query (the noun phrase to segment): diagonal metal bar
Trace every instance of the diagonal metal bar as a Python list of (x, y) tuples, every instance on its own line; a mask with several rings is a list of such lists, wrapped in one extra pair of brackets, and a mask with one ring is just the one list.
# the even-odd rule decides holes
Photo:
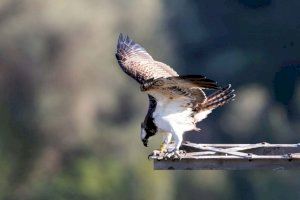
[[(255, 144), (250, 144), (242, 146), (228, 148), (222, 149), (224, 148), (218, 148), (216, 149), (220, 149), (226, 151), (226, 155), (227, 154), (235, 155), (234, 152), (247, 150), (254, 149), (262, 147), (264, 147), (269, 144), (267, 143), (259, 143)], [(217, 152), (224, 153), (220, 151), (212, 151), (212, 150), (210, 151), (194, 152), (190, 154), (194, 156), (207, 155), (213, 155), (217, 153)], [(208, 147), (205, 145), (191, 143), (187, 143), (183, 145), (186, 146), (195, 148), (202, 149), (204, 148), (202, 147)], [(215, 148), (217, 147), (213, 147)]]
[[(198, 145), (190, 144), (189, 145), (189, 146), (198, 148), (198, 149), (211, 151), (214, 152), (222, 153), (232, 155), (238, 156), (241, 157), (250, 158), (253, 156), (250, 154), (241, 152), (225, 149), (213, 147), (208, 146), (204, 146), (197, 144)], [(238, 148), (237, 146), (236, 148)], [(199, 153), (201, 153), (200, 151)]]

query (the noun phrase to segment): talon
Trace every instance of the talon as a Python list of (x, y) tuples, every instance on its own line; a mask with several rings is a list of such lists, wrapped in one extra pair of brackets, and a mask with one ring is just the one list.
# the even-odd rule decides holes
[(179, 150), (178, 154), (179, 152), (179, 154), (183, 154), (185, 157), (187, 153), (185, 150)]
[(152, 157), (156, 155), (152, 152), (152, 154), (151, 152), (148, 156), (148, 160), (150, 160), (152, 158), (154, 158)]
[(164, 152), (160, 150), (154, 150), (153, 152), (148, 155), (148, 159), (151, 159), (149, 158), (154, 157), (159, 160), (163, 159), (164, 155)]
[(180, 150), (175, 150), (175, 149), (171, 151), (166, 153), (164, 156), (165, 159), (171, 159), (175, 160), (177, 159), (181, 160), (182, 158), (183, 157), (179, 154), (184, 154), (184, 151)]

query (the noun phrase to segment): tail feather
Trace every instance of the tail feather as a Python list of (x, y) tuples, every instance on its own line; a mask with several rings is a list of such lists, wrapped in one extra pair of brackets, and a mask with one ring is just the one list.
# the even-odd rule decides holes
[(229, 84), (228, 86), (210, 95), (207, 99), (201, 106), (201, 110), (211, 110), (224, 105), (225, 104), (233, 100), (236, 95), (235, 96), (234, 91), (235, 90), (231, 89), (231, 85)]
[[(227, 87), (223, 88), (222, 89), (217, 91), (212, 94), (207, 98), (207, 102), (211, 102), (223, 96), (224, 95), (224, 91), (226, 91), (231, 88), (231, 84), (230, 83)], [(232, 91), (234, 91), (233, 89)]]

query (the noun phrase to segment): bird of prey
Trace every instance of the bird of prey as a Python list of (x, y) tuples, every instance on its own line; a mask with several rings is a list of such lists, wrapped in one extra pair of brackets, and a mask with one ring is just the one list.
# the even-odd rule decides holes
[[(230, 84), (223, 88), (217, 85), (215, 81), (209, 79), (202, 75), (190, 75), (180, 76), (169, 66), (161, 62), (154, 60), (150, 54), (140, 45), (135, 42), (127, 36), (120, 34), (118, 39), (116, 55), (118, 63), (124, 72), (137, 81), (140, 85), (140, 90), (148, 95), (149, 101), (149, 106), (148, 111), (144, 120), (141, 124), (141, 139), (145, 147), (148, 145), (148, 139), (158, 133), (164, 134), (163, 141), (159, 150), (154, 150), (152, 154), (175, 159), (180, 157), (181, 151), (179, 151), (183, 138), (185, 132), (194, 130), (199, 131), (200, 129), (195, 125), (205, 118), (216, 108), (221, 106), (233, 100), (235, 96), (234, 92)], [(207, 96), (204, 90), (208, 89), (215, 90), (213, 93)], [(173, 149), (167, 148), (173, 138), (175, 144)]]

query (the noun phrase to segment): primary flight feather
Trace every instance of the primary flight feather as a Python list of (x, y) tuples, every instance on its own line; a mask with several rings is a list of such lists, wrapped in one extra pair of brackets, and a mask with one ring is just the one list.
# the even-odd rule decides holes
[[(149, 100), (149, 106), (147, 114), (144, 120), (141, 124), (141, 140), (146, 147), (150, 137), (158, 133), (164, 133), (163, 141), (159, 151), (154, 151), (153, 154), (162, 154), (169, 157), (180, 158), (180, 153), (179, 148), (182, 142), (183, 134), (188, 131), (194, 130), (199, 131), (196, 124), (205, 118), (214, 109), (232, 100), (235, 96), (234, 91), (229, 83), (228, 87), (222, 88), (214, 81), (209, 79), (202, 75), (195, 75), (179, 76), (176, 71), (169, 66), (161, 62), (155, 61), (149, 53), (141, 46), (128, 37), (120, 34), (118, 41), (116, 56), (118, 62), (123, 71), (136, 80), (140, 85), (140, 91), (148, 94)], [(168, 150), (167, 146), (173, 138), (176, 146), (172, 149)], [(204, 91), (206, 89), (217, 90), (207, 97)]]

